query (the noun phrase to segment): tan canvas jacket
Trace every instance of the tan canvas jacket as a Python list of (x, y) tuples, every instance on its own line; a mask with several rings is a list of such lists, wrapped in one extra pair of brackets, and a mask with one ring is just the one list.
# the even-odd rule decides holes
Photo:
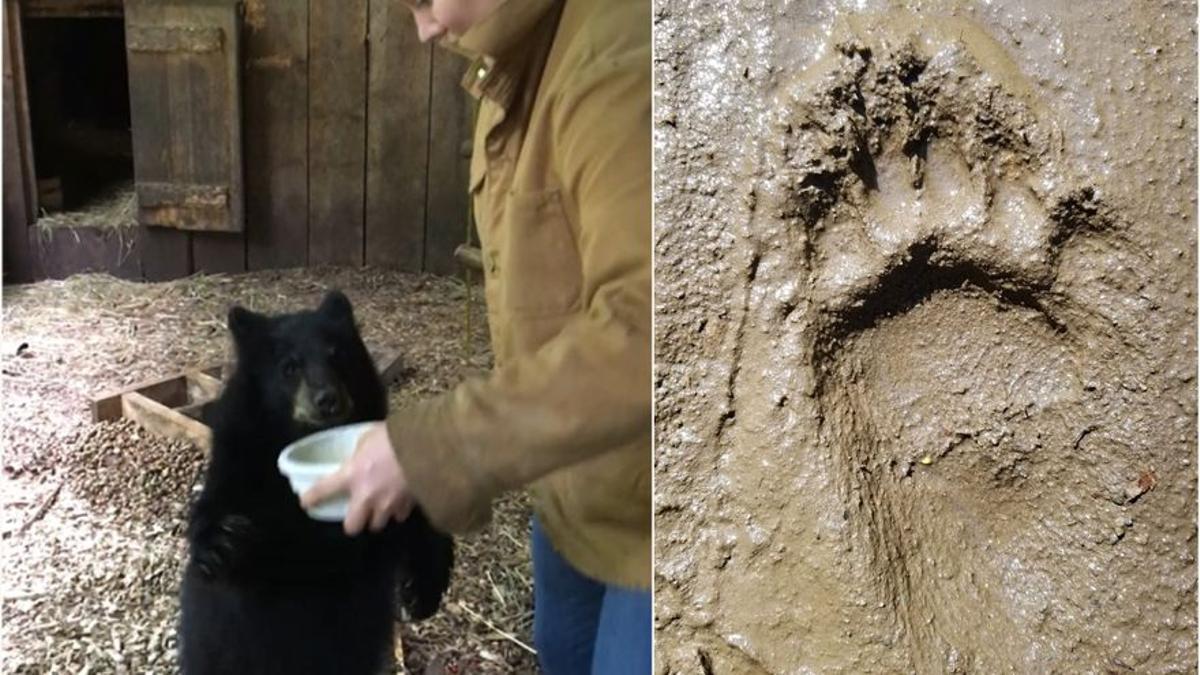
[(511, 0), (456, 41), (459, 50), (478, 55), (463, 83), (480, 101), (469, 184), (480, 235), (495, 368), (488, 378), (465, 382), (446, 394), (396, 412), (388, 420), (389, 433), (416, 499), (437, 526), (454, 533), (481, 527), (490, 518), (490, 503), (500, 492), (532, 484), (535, 509), (556, 549), (581, 572), (601, 581), (631, 587), (649, 587), (651, 563), (651, 112), (649, 3), (644, 0)]

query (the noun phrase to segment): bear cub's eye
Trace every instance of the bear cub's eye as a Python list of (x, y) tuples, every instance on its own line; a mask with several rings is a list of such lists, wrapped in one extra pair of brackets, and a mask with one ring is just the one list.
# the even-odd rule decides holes
[(296, 375), (300, 368), (300, 363), (298, 359), (294, 357), (287, 357), (283, 363), (283, 371), (286, 376), (290, 377)]

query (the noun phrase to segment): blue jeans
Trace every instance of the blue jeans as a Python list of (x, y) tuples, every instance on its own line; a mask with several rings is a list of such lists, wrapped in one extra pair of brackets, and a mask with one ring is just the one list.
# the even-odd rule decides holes
[(534, 640), (542, 670), (548, 675), (649, 675), (652, 665), (652, 615), (650, 591), (629, 589), (598, 582), (581, 574), (556, 552), (535, 517), (532, 529), (532, 552), (534, 579)]

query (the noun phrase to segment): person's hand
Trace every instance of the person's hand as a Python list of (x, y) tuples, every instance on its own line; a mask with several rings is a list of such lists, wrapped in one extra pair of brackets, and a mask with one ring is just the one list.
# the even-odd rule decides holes
[(310, 508), (335, 495), (348, 493), (349, 503), (347, 514), (343, 524), (346, 535), (357, 535), (367, 523), (374, 532), (382, 530), (392, 519), (403, 521), (411, 513), (413, 502), (403, 470), (397, 461), (384, 423), (376, 423), (360, 437), (355, 453), (334, 473), (319, 481), (300, 497), (303, 508)]

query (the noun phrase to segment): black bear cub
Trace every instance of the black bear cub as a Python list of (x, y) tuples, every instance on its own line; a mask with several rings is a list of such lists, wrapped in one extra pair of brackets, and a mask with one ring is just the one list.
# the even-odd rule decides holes
[(432, 528), (418, 507), (404, 523), (393, 522), (381, 532), (346, 537), (340, 524), (309, 519), (275, 461), (289, 443), (324, 428), (386, 417), (386, 390), (358, 333), (349, 299), (335, 290), (315, 310), (268, 317), (235, 306), (228, 315), (236, 351), (236, 366), (221, 397), (205, 409), (205, 420), (213, 430), (212, 450), (203, 488), (192, 508), (188, 530), (190, 553), (182, 582), (179, 645), (182, 672), (192, 675), (219, 673), (250, 675), (265, 673), (362, 674), (382, 672), (393, 650), (393, 626), (396, 610), (418, 621), (436, 612), (448, 584), (453, 556), (453, 540)]

